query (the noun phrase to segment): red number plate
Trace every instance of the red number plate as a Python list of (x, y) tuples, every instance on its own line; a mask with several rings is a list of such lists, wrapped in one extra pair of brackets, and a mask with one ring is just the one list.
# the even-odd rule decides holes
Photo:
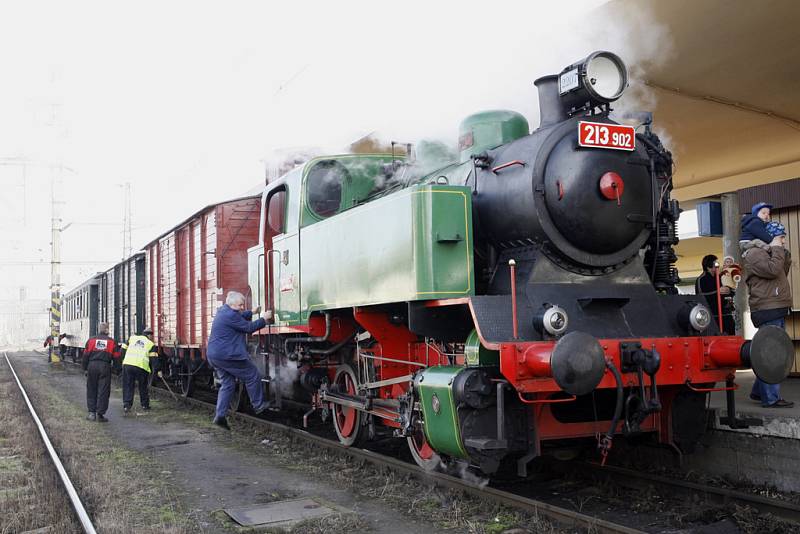
[(578, 126), (579, 132), (579, 145), (583, 147), (589, 147), (631, 151), (635, 150), (635, 128), (632, 126), (602, 123), (585, 122), (581, 121)]

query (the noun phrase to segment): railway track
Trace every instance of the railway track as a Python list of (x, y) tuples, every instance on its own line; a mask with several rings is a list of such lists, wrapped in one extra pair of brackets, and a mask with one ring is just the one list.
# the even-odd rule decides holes
[(38, 429), (40, 435), (50, 458), (68, 495), (71, 504), (78, 518), (85, 533), (90, 534), (95, 534), (96, 531), (90, 518), (78, 494), (48, 436), (47, 432), (33, 406), (22, 383), (5, 351), (3, 355), (30, 413), (32, 418)]

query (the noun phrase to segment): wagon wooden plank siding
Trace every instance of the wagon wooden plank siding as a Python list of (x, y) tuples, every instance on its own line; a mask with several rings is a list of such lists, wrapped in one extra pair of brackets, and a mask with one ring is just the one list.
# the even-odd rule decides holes
[(248, 293), (246, 250), (258, 242), (259, 221), (261, 204), (260, 194), (207, 206), (144, 247), (146, 260), (148, 307), (147, 317), (154, 332), (156, 342), (165, 355), (192, 359), (203, 358), (212, 320), (216, 310), (224, 301), (225, 294), (231, 290)]

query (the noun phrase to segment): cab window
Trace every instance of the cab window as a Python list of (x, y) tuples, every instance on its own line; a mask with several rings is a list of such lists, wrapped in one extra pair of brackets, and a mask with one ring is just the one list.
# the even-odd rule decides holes
[(309, 171), (306, 184), (307, 190), (307, 203), (310, 210), (320, 218), (327, 218), (338, 212), (342, 202), (343, 183), (350, 178), (347, 170), (341, 163), (331, 160), (319, 162)]
[(268, 202), (267, 216), (268, 236), (272, 236), (284, 233), (285, 229), (285, 212), (286, 192), (284, 188), (270, 195)]

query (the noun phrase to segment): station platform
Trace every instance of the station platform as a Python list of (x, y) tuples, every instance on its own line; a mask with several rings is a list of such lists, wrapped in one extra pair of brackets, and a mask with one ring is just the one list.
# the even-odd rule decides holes
[(739, 432), (763, 436), (770, 436), (800, 440), (800, 378), (787, 378), (781, 385), (780, 393), (782, 398), (796, 404), (790, 408), (767, 408), (749, 398), (751, 390), (755, 377), (752, 370), (736, 371), (736, 382), (740, 388), (735, 392), (737, 417), (744, 418), (761, 419), (762, 425), (754, 425), (741, 429), (732, 429), (726, 425), (720, 424), (720, 418), (727, 418), (726, 392), (711, 392), (709, 407), (715, 411), (715, 418), (714, 425), (716, 429), (723, 431)]

